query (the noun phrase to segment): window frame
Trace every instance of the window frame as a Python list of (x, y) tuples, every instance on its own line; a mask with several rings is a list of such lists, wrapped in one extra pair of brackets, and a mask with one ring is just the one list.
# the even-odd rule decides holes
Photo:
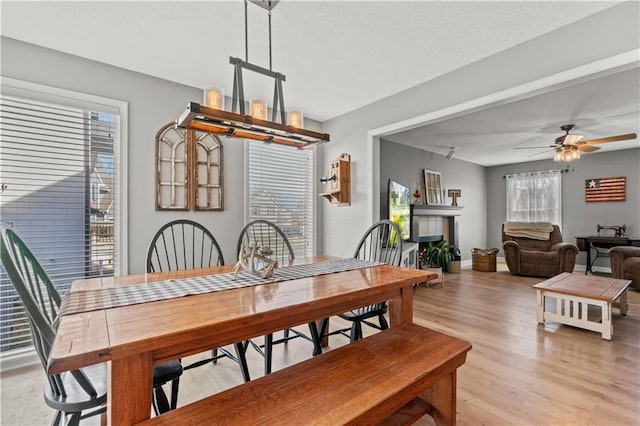
[[(310, 187), (312, 194), (311, 201), (312, 205), (311, 208), (312, 214), (311, 223), (312, 227), (311, 236), (312, 240), (311, 251), (311, 256), (317, 255), (321, 250), (319, 238), (320, 232), (318, 228), (320, 221), (318, 205), (318, 197), (314, 195), (318, 194), (318, 170), (320, 159), (318, 148), (315, 144), (303, 149), (313, 151), (311, 168), (312, 167)], [(243, 225), (248, 223), (250, 215), (249, 208), (250, 203), (249, 196), (249, 155), (250, 143), (259, 143), (245, 139), (243, 152), (244, 164), (243, 205)]]
[[(505, 196), (506, 200), (505, 207), (505, 221), (515, 221), (511, 215), (514, 213), (511, 210), (511, 202), (513, 195), (510, 190), (511, 180), (513, 179), (530, 180), (533, 178), (539, 179), (546, 178), (557, 178), (557, 191), (559, 199), (557, 201), (556, 218), (548, 220), (544, 220), (556, 224), (562, 229), (562, 223), (563, 219), (562, 210), (563, 197), (562, 190), (562, 170), (547, 170), (543, 171), (538, 171), (522, 173), (515, 173), (510, 175), (506, 175)], [(529, 215), (531, 215), (532, 210), (528, 209)], [(533, 220), (538, 222), (543, 220)], [(532, 201), (530, 197), (528, 201)], [(533, 210), (535, 212), (540, 210)]]
[[(114, 154), (114, 163), (118, 165), (118, 172), (114, 175), (115, 185), (119, 193), (119, 204), (116, 219), (114, 223), (114, 232), (117, 236), (118, 243), (114, 245), (114, 258), (119, 259), (115, 263), (114, 275), (126, 275), (128, 271), (128, 185), (128, 102), (51, 86), (13, 78), (0, 76), (0, 89), (3, 95), (20, 97), (89, 110), (95, 110), (119, 115), (119, 145)], [(3, 352), (0, 357), (0, 364), (2, 371), (5, 371), (30, 365), (39, 362), (33, 347), (25, 347)]]

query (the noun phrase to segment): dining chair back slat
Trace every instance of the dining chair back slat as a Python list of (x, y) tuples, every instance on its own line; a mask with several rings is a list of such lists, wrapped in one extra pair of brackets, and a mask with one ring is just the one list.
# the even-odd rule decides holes
[(287, 237), (279, 227), (270, 221), (259, 219), (251, 222), (246, 225), (241, 232), (238, 240), (236, 253), (239, 258), (242, 243), (248, 249), (252, 248), (254, 244), (258, 245), (262, 253), (268, 257), (279, 262), (279, 266), (286, 266), (292, 264), (295, 258), (294, 251)]
[(369, 228), (365, 233), (358, 244), (353, 256), (355, 258), (364, 260), (381, 262), (396, 266), (400, 265), (402, 253), (402, 242), (398, 228), (396, 224), (388, 220), (381, 220)]
[(180, 219), (168, 223), (161, 227), (152, 240), (147, 253), (146, 272), (158, 272), (182, 270), (214, 266), (224, 265), (224, 260), (222, 252), (218, 243), (209, 230), (198, 223), (190, 220)]

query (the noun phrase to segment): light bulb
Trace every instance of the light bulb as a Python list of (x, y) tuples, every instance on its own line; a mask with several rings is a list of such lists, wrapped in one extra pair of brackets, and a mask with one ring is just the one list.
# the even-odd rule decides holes
[(299, 128), (303, 128), (304, 126), (304, 121), (303, 112), (300, 110), (290, 110), (288, 113), (288, 124), (293, 127)]
[(221, 86), (209, 85), (204, 88), (204, 104), (205, 106), (221, 110), (224, 110), (225, 99), (224, 96), (224, 90)]
[(250, 101), (250, 115), (255, 118), (263, 120), (267, 120), (267, 105), (265, 100), (261, 98), (252, 98)]

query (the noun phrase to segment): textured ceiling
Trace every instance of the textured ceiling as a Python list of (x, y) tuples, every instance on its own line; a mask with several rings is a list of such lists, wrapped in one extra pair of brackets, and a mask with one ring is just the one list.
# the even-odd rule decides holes
[[(553, 149), (549, 148), (557, 137), (564, 133), (559, 126), (566, 124), (576, 124), (571, 133), (585, 136), (585, 140), (630, 133), (638, 133), (640, 129), (640, 70), (637, 68), (584, 82), (536, 96), (410, 130), (385, 137), (385, 139), (445, 155), (451, 150), (455, 151), (455, 158), (487, 166), (547, 159), (553, 158)], [(598, 145), (601, 152), (639, 147), (640, 143), (637, 138), (633, 140)]]
[[(500, 1), (496, 2), (374, 1), (294, 1), (282, 0), (273, 11), (272, 22), (273, 69), (285, 74), (284, 98), (287, 106), (302, 108), (306, 116), (323, 121), (368, 104), (612, 6), (619, 2)], [(224, 86), (229, 96), (232, 88), (232, 68), (228, 61), (229, 56), (244, 57), (244, 36), (243, 1), (228, 1), (59, 2), (5, 1), (0, 2), (2, 35), (195, 87), (214, 83)], [(249, 4), (249, 61), (268, 67), (267, 18), (264, 9)], [(246, 79), (247, 98), (256, 95), (270, 98), (273, 90), (268, 81)]]
[[(288, 76), (284, 85), (285, 106), (302, 109), (307, 117), (324, 121), (371, 103), (620, 3), (616, 1), (496, 1), (442, 1), (303, 1), (281, 0), (272, 14), (273, 69)], [(45, 2), (1, 0), (1, 35), (195, 87), (218, 83), (231, 95), (233, 76), (229, 56), (244, 57), (244, 1), (134, 1)], [(455, 147), (456, 158), (487, 166), (550, 158), (551, 150), (514, 150), (516, 146), (548, 146), (560, 132), (560, 124), (577, 124), (574, 132), (593, 138), (638, 131), (640, 125), (638, 73), (636, 69), (499, 107), (477, 112), (386, 137), (390, 140), (443, 154)], [(249, 4), (249, 62), (268, 67), (268, 21), (265, 9)], [(245, 72), (245, 97), (259, 96), (270, 99), (273, 92), (272, 80)], [(604, 145), (599, 152), (640, 146), (637, 140)]]

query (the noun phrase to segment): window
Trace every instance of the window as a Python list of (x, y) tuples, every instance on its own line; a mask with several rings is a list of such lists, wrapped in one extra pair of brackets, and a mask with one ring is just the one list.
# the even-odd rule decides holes
[(506, 176), (507, 184), (506, 188), (507, 210), (506, 220), (522, 222), (549, 222), (561, 226), (562, 216), (561, 171), (557, 170), (508, 175)]
[(247, 195), (246, 210), (247, 222), (258, 219), (268, 220), (280, 227), (290, 241), (296, 257), (309, 256), (313, 254), (314, 222), (313, 212), (315, 203), (313, 174), (314, 152), (313, 148), (299, 150), (294, 148), (272, 144), (262, 144), (254, 142), (247, 142)]
[[(0, 219), (13, 228), (24, 241), (44, 268), (58, 290), (64, 294), (75, 279), (112, 275), (121, 271), (124, 247), (120, 243), (123, 228), (120, 184), (122, 165), (120, 152), (122, 148), (120, 107), (123, 103), (111, 100), (112, 105), (94, 103), (96, 98), (72, 92), (6, 79), (3, 83), (0, 101), (0, 186), (3, 190), (0, 196)], [(31, 347), (29, 327), (19, 299), (4, 269), (0, 266), (0, 349), (3, 359)]]

